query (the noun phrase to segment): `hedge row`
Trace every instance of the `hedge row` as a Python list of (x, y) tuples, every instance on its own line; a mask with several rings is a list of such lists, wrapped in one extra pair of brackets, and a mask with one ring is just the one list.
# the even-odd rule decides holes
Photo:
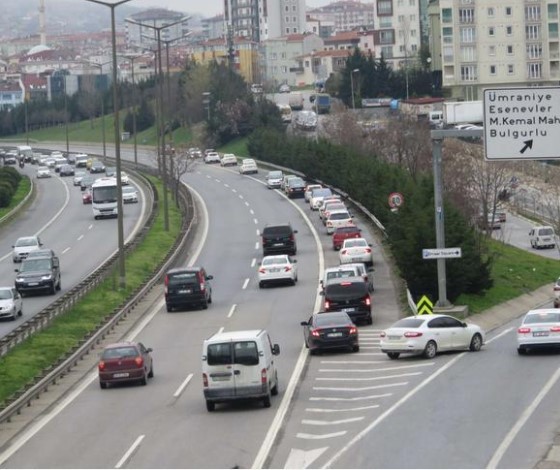
[(21, 174), (13, 167), (5, 167), (0, 167), (0, 208), (7, 207), (9, 206), (22, 178)]

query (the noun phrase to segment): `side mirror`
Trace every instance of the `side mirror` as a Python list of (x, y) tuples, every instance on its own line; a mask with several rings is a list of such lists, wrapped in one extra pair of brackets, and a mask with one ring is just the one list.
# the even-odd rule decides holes
[(325, 291), (324, 290), (320, 290), (322, 291), (319, 293), (319, 295), (324, 296), (325, 295)]
[(369, 247), (373, 247), (373, 244), (369, 243), (368, 245)]
[(292, 259), (292, 263), (297, 263), (297, 259)]
[(301, 321), (300, 324), (302, 326), (308, 326), (308, 322), (306, 321)]
[(19, 272), (19, 268), (15, 268), (14, 270), (15, 272)]
[(294, 235), (296, 233), (298, 233), (298, 230), (293, 230)]
[(280, 348), (278, 344), (274, 344), (274, 345), (272, 349), (272, 354), (275, 355), (279, 355), (280, 353)]
[(148, 348), (145, 350), (149, 353), (150, 353), (154, 350), (152, 348)]
[(468, 326), (466, 322), (462, 322), (462, 326), (465, 328)]
[(213, 280), (213, 275), (207, 275), (206, 278), (206, 280)]

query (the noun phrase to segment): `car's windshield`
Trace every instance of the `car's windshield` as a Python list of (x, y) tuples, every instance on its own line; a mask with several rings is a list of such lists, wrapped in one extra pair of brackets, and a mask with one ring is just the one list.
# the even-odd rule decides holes
[(13, 297), (11, 289), (0, 289), (0, 300), (5, 300), (10, 299)]
[(51, 270), (51, 259), (38, 259), (32, 258), (24, 260), (21, 267), (20, 272), (27, 272), (38, 271)]
[(280, 171), (272, 171), (268, 173), (267, 177), (270, 179), (276, 179), (281, 178), (283, 177), (283, 173)]
[(18, 239), (15, 246), (19, 247), (32, 246), (36, 246), (37, 244), (36, 239), (34, 238), (21, 238), (19, 239)]

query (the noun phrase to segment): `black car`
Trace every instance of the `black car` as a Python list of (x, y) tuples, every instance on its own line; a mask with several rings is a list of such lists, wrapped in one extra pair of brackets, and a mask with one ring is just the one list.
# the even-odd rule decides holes
[(364, 320), (368, 324), (372, 324), (371, 301), (369, 283), (362, 277), (354, 276), (356, 277), (335, 278), (329, 279), (323, 287), (323, 291), (321, 293), (324, 297), (324, 311), (342, 311), (347, 313), (354, 322)]
[(74, 176), (75, 172), (74, 167), (69, 164), (66, 164), (61, 166), (59, 172), (60, 176)]
[(80, 187), (81, 191), (85, 191), (88, 188), (93, 185), (97, 178), (93, 176), (90, 175), (86, 175), (81, 179), (80, 183)]
[(297, 246), (295, 236), (298, 230), (294, 230), (288, 222), (287, 224), (271, 225), (267, 225), (263, 230), (261, 236), (262, 240), (263, 256), (266, 256), (270, 254), (287, 254), (293, 256), (297, 254)]
[(304, 180), (300, 178), (291, 178), (287, 184), (286, 193), (289, 198), (303, 198), (305, 194), (306, 184)]
[(61, 277), (59, 260), (51, 250), (40, 250), (44, 252), (43, 256), (38, 255), (24, 259), (20, 267), (14, 271), (18, 272), (15, 282), (15, 288), (22, 296), (28, 292), (46, 291), (51, 294), (55, 294), (57, 290), (61, 290)]
[(90, 173), (104, 173), (105, 171), (105, 167), (103, 163), (99, 161), (93, 161), (90, 168)]
[(304, 338), (306, 347), (309, 348), (311, 354), (327, 349), (348, 348), (354, 352), (359, 352), (359, 345), (358, 330), (356, 326), (352, 321), (348, 314), (342, 311), (336, 311), (332, 312), (321, 312), (313, 314), (308, 321), (300, 322), (304, 329)]
[(213, 276), (207, 274), (204, 268), (200, 267), (188, 267), (184, 268), (175, 268), (168, 271), (165, 277), (164, 284), (165, 298), (167, 311), (170, 312), (175, 308), (194, 306), (200, 306), (204, 309), (208, 309), (208, 304), (212, 303), (212, 287), (209, 281), (213, 279)]

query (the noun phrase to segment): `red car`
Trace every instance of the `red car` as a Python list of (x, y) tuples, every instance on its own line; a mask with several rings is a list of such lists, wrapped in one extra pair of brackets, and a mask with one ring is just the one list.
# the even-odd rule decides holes
[(353, 225), (349, 225), (336, 228), (332, 236), (333, 246), (334, 250), (340, 250), (344, 240), (351, 238), (362, 238), (361, 231), (357, 226)]
[(143, 385), (147, 385), (147, 379), (153, 377), (153, 364), (151, 355), (152, 349), (145, 347), (141, 342), (122, 342), (108, 345), (104, 349), (98, 364), (99, 381), (101, 389), (105, 389), (109, 384), (123, 382), (138, 381)]
[(92, 204), (92, 196), (91, 192), (87, 191), (82, 194), (82, 198), (83, 204)]

